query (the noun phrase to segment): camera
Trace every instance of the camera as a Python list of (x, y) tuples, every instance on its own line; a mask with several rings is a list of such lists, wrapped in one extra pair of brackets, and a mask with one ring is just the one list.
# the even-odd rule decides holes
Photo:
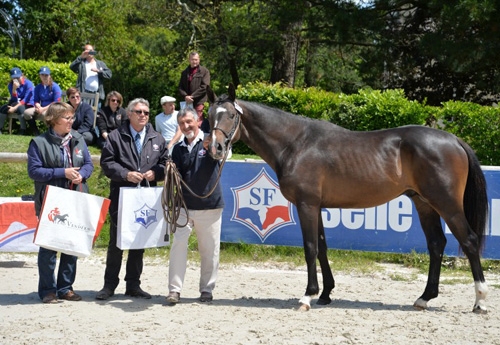
[(94, 50), (91, 50), (91, 52), (90, 50), (88, 54), (91, 55), (95, 55), (98, 53)]

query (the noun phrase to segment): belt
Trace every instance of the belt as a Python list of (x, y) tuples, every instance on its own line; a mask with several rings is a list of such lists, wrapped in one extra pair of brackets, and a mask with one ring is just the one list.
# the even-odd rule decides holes
[(89, 93), (96, 93), (99, 91), (92, 91), (85, 89), (84, 92)]

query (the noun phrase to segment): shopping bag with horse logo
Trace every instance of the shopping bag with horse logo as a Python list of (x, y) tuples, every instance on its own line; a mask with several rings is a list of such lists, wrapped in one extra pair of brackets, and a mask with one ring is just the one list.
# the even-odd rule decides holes
[(169, 245), (169, 233), (165, 231), (167, 227), (163, 215), (163, 211), (161, 201), (163, 187), (144, 187), (140, 188), (132, 187), (122, 187), (120, 190), (118, 214), (117, 227), (117, 247), (121, 249), (140, 249), (165, 246)]
[(92, 251), (92, 247), (99, 234), (106, 217), (110, 203), (109, 199), (94, 195), (48, 185), (47, 185), (38, 225), (35, 233), (34, 242), (38, 246), (64, 253), (81, 257), (86, 257), (90, 255)]

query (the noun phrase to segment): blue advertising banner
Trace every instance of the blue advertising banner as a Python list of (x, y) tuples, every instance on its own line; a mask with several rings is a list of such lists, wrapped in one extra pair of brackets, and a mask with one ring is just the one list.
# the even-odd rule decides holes
[[(295, 206), (286, 200), (281, 194), (275, 173), (267, 164), (261, 161), (242, 162), (238, 161), (227, 161), (224, 167), (221, 180), (226, 205), (223, 214), (221, 241), (226, 242), (255, 244), (303, 246), (299, 220)], [(403, 253), (415, 252), (427, 252), (426, 241), (413, 202), (404, 195), (377, 207), (363, 209), (323, 209), (322, 214), (328, 248), (369, 251)], [(490, 209), (488, 226), (483, 257), (490, 259), (500, 259), (500, 167), (483, 167), (487, 183)], [(458, 256), (459, 244), (446, 226), (445, 231), (448, 242), (444, 253), (449, 256)]]

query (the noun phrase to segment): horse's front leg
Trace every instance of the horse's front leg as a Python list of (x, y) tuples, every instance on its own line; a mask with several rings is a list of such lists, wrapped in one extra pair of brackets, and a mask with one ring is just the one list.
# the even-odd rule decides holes
[(308, 280), (305, 294), (299, 301), (300, 305), (299, 310), (310, 310), (312, 297), (319, 293), (319, 288), (317, 276), (317, 271), (316, 260), (318, 256), (318, 221), (319, 207), (315, 207), (303, 204), (298, 204), (297, 208), (300, 221), (303, 239), (305, 258), (307, 268)]
[(320, 263), (321, 270), (323, 279), (323, 290), (317, 302), (318, 305), (326, 305), (331, 303), (330, 293), (335, 288), (335, 283), (333, 275), (328, 261), (327, 252), (327, 247), (325, 235), (324, 228), (322, 220), (321, 209), (318, 218), (318, 232), (319, 236), (318, 243), (318, 259)]

